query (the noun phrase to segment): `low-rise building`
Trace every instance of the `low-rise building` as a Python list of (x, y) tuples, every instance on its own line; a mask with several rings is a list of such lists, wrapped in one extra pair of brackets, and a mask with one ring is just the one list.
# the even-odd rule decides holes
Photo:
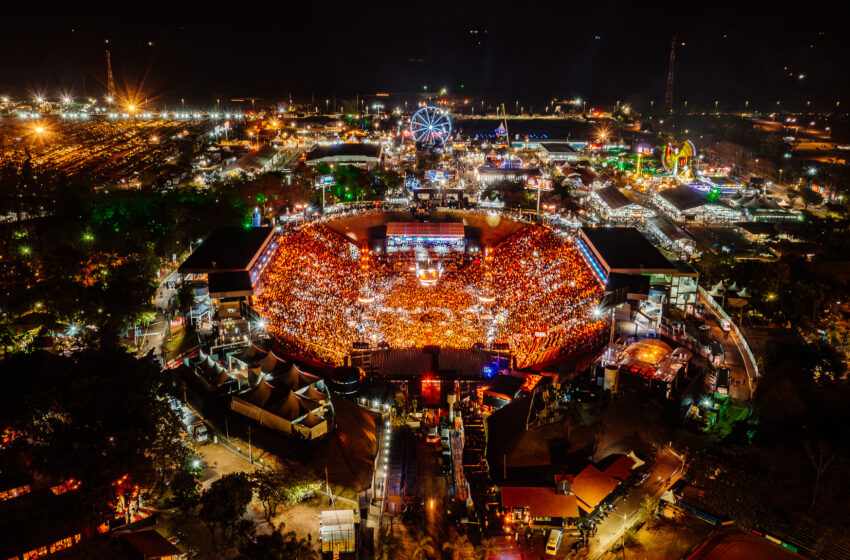
[(650, 235), (656, 239), (663, 247), (669, 250), (682, 252), (691, 255), (696, 249), (696, 240), (686, 231), (665, 217), (661, 216), (657, 216), (646, 221), (647, 229)]
[(619, 189), (615, 185), (610, 185), (593, 191), (589, 194), (589, 198), (597, 208), (604, 218), (615, 221), (639, 221), (654, 215), (653, 211), (637, 203), (630, 199)]
[(563, 162), (572, 161), (576, 161), (583, 158), (582, 154), (572, 144), (565, 142), (541, 142), (538, 148), (538, 152), (541, 160), (547, 163)]
[(683, 221), (690, 220), (713, 223), (731, 222), (740, 220), (742, 213), (726, 204), (716, 195), (698, 190), (685, 185), (663, 190), (653, 195), (653, 202), (669, 217), (676, 221)]
[(356, 143), (341, 143), (327, 146), (316, 146), (306, 154), (305, 164), (309, 166), (315, 166), (323, 163), (330, 165), (349, 165), (368, 168), (380, 166), (383, 155), (383, 147), (378, 144)]
[(520, 182), (525, 182), (531, 177), (541, 177), (541, 172), (538, 168), (516, 167), (498, 167), (486, 165), (476, 168), (475, 173), (476, 180), (487, 185), (498, 183), (503, 181)]
[(760, 222), (775, 222), (791, 220), (797, 220), (800, 216), (800, 212), (796, 209), (785, 206), (779, 203), (776, 197), (758, 194), (747, 194), (740, 192), (729, 198), (730, 203), (736, 208), (740, 210), (744, 218), (751, 221)]
[(532, 523), (537, 526), (557, 526), (573, 525), (579, 520), (593, 515), (603, 503), (614, 498), (618, 489), (631, 477), (633, 469), (640, 465), (629, 455), (616, 454), (608, 457), (600, 464), (588, 464), (576, 474), (556, 474), (554, 478), (541, 484), (513, 484), (506, 482), (501, 487), (501, 498), (502, 510), (508, 515), (511, 522), (522, 525)]

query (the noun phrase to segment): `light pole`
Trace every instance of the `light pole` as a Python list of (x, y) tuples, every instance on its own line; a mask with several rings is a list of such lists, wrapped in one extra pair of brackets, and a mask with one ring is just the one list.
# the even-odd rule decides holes
[(621, 517), (623, 521), (622, 526), (622, 551), (623, 557), (625, 560), (625, 545), (626, 523), (628, 518), (637, 513), (636, 511), (629, 512), (631, 513), (615, 514)]

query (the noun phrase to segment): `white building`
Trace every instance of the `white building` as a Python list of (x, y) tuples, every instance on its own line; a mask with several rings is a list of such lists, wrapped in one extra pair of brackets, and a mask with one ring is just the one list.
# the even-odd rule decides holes
[(583, 158), (581, 153), (569, 143), (563, 142), (543, 142), (539, 144), (538, 152), (541, 159), (546, 163), (559, 162), (576, 161)]

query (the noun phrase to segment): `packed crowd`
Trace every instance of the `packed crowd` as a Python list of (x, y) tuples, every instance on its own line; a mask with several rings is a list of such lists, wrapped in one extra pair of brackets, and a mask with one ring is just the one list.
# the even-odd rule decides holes
[(466, 284), (484, 286), (483, 290), (497, 298), (494, 304), (496, 312), (489, 339), (508, 341), (519, 364), (530, 355), (556, 347), (576, 348), (596, 338), (605, 328), (605, 324), (593, 315), (602, 292), (601, 286), (583, 260), (577, 249), (554, 234), (549, 229), (537, 226), (529, 226), (501, 243), (489, 257), (476, 262), (462, 271)]
[(474, 343), (508, 342), (520, 364), (554, 349), (574, 350), (597, 342), (606, 325), (593, 315), (602, 289), (576, 248), (544, 227), (529, 226), (506, 240), (487, 255), (458, 270), (447, 270), (435, 285), (425, 286), (412, 274), (399, 273), (386, 262), (378, 261), (371, 252), (362, 253), (352, 244), (323, 225), (313, 225), (285, 237), (263, 275), (255, 306), (268, 320), (268, 329), (279, 341), (300, 347), (303, 354), (340, 365), (355, 341), (385, 342), (394, 348), (424, 347), (428, 344), (469, 349)]
[(290, 345), (294, 349), (299, 347), (311, 357), (334, 363), (342, 363), (357, 335), (355, 326), (358, 315), (355, 305), (361, 282), (361, 256), (356, 247), (325, 226), (320, 225), (304, 228), (282, 239), (278, 250), (262, 275), (259, 293), (254, 302), (256, 310), (266, 318), (269, 332), (285, 345)]

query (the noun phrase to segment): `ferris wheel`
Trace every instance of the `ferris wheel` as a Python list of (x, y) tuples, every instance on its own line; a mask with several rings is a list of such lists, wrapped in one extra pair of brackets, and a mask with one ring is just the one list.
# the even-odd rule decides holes
[(444, 144), (449, 137), (451, 132), (451, 122), (447, 113), (437, 107), (432, 106), (428, 106), (418, 110), (412, 117), (410, 124), (410, 130), (415, 142), (428, 145)]

